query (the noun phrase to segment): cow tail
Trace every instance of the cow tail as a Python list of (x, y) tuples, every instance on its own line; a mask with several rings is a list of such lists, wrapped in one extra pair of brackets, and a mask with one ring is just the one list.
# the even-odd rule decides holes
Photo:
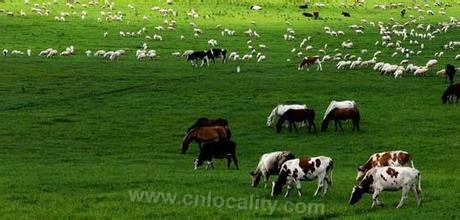
[(327, 180), (328, 181), (330, 185), (332, 185), (332, 181), (333, 167), (333, 161), (332, 159), (329, 163), (328, 167), (326, 168), (326, 172), (329, 174)]

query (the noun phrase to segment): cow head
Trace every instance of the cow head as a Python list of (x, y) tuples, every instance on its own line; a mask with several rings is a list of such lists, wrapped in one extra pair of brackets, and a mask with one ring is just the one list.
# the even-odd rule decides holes
[(250, 174), (252, 181), (252, 187), (257, 187), (258, 183), (260, 182), (261, 174), (258, 172), (251, 172), (248, 174)]
[(365, 189), (361, 186), (354, 186), (349, 200), (349, 204), (352, 205), (353, 205), (359, 201), (362, 197), (365, 192)]

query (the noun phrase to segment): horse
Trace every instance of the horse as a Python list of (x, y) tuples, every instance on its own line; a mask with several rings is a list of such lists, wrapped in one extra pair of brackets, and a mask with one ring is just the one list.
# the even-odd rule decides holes
[(357, 108), (339, 108), (332, 110), (326, 117), (323, 121), (321, 127), (321, 131), (325, 131), (328, 127), (329, 121), (334, 119), (335, 123), (335, 127), (337, 132), (337, 124), (340, 127), (342, 132), (344, 131), (340, 121), (343, 120), (351, 119), (353, 124), (353, 128), (352, 131), (355, 131), (355, 127), (356, 128), (358, 132), (360, 130), (359, 125), (360, 118), (360, 114)]
[(446, 89), (441, 98), (444, 104), (448, 103), (446, 102), (453, 103), (453, 96), (456, 96), (456, 102), (458, 102), (460, 95), (460, 83), (455, 83), (457, 84), (452, 84)]
[(328, 114), (334, 109), (339, 108), (353, 108), (357, 107), (357, 105), (355, 101), (353, 100), (337, 101), (333, 100), (334, 101), (331, 101), (324, 114), (323, 120), (324, 119), (325, 119)]
[(210, 142), (214, 141), (218, 141), (222, 139), (224, 140), (228, 140), (228, 135), (227, 130), (225, 127), (221, 126), (211, 126), (209, 127), (200, 127), (194, 128), (187, 133), (183, 139), (181, 147), (181, 153), (185, 153), (186, 152), (188, 148), (190, 143), (194, 140), (198, 142), (200, 147), (201, 149), (201, 145)]
[(289, 130), (292, 131), (292, 126), (294, 126), (296, 133), (297, 131), (297, 127), (295, 123), (296, 122), (308, 122), (309, 126), (308, 129), (310, 133), (311, 131), (312, 126), (316, 134), (317, 130), (316, 132), (316, 126), (314, 122), (315, 117), (315, 113), (314, 110), (310, 109), (289, 109), (281, 116), (276, 125), (277, 133), (280, 133), (282, 128), (283, 123), (287, 120), (289, 123)]
[(445, 68), (446, 79), (446, 83), (448, 79), (449, 80), (451, 85), (452, 84), (454, 83), (454, 77), (456, 73), (456, 69), (453, 65), (449, 64), (447, 64)]
[(287, 110), (292, 109), (307, 109), (307, 107), (306, 105), (296, 104), (287, 105), (283, 104), (279, 104), (272, 110), (270, 114), (267, 118), (267, 127), (271, 127), (271, 126), (274, 122), (277, 119), (287, 111)]
[(309, 71), (309, 66), (313, 64), (317, 64), (317, 71), (322, 71), (322, 67), (320, 59), (320, 56), (306, 56), (308, 57), (304, 57), (300, 64), (299, 63), (298, 70), (303, 70), (305, 66)]

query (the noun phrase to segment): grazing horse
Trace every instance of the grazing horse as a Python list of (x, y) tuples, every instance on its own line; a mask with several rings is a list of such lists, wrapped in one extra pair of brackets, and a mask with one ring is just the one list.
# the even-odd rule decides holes
[(303, 70), (305, 66), (309, 71), (309, 66), (313, 64), (317, 64), (317, 71), (322, 71), (322, 67), (320, 59), (320, 56), (307, 56), (306, 58), (305, 56), (300, 64), (299, 63), (298, 70)]
[(325, 131), (328, 127), (329, 121), (334, 119), (335, 123), (335, 127), (337, 132), (337, 124), (340, 127), (342, 132), (344, 131), (340, 121), (343, 120), (351, 119), (353, 124), (353, 128), (352, 131), (355, 131), (355, 127), (356, 128), (358, 132), (360, 130), (359, 125), (360, 118), (360, 114), (357, 108), (338, 108), (331, 111), (322, 122), (321, 131)]
[(221, 140), (217, 142), (212, 142), (204, 144), (200, 150), (198, 157), (194, 162), (196, 171), (202, 165), (204, 161), (207, 161), (207, 165), (206, 169), (210, 168), (208, 167), (214, 168), (212, 161), (215, 158), (220, 159), (227, 158), (227, 168), (229, 168), (232, 160), (237, 170), (238, 168), (238, 162), (236, 156), (236, 143), (232, 141), (225, 140)]
[(308, 122), (309, 126), (308, 129), (310, 133), (311, 131), (312, 126), (316, 134), (316, 126), (314, 122), (315, 117), (315, 113), (314, 110), (310, 109), (290, 109), (284, 113), (280, 118), (277, 123), (276, 127), (277, 129), (277, 133), (280, 133), (283, 125), (285, 121), (289, 121), (289, 130), (292, 131), (292, 126), (294, 126), (296, 133), (297, 131), (297, 127), (295, 123), (296, 122)]
[(456, 96), (456, 102), (458, 102), (460, 95), (460, 83), (455, 83), (457, 84), (451, 84), (445, 91), (442, 96), (443, 105), (444, 104), (448, 103), (446, 102), (453, 103), (453, 97)]
[(292, 109), (307, 109), (307, 107), (306, 105), (296, 104), (287, 105), (283, 104), (279, 104), (281, 105), (278, 105), (272, 110), (270, 114), (267, 118), (267, 126), (270, 127), (274, 122), (277, 119), (284, 114), (287, 110)]
[(448, 78), (450, 82), (450, 84), (452, 84), (454, 83), (454, 77), (456, 73), (456, 69), (453, 65), (449, 64), (447, 64), (445, 68), (446, 79), (446, 83)]
[(334, 101), (331, 101), (324, 114), (323, 120), (324, 119), (325, 119), (328, 114), (334, 109), (339, 108), (353, 108), (357, 107), (357, 106), (356, 102), (352, 100), (338, 101), (332, 100)]
[(217, 126), (221, 126), (225, 127), (227, 131), (228, 139), (231, 139), (231, 132), (228, 126), (229, 126), (228, 120), (220, 118), (215, 119), (211, 119), (204, 117), (200, 117), (202, 118), (198, 118), (196, 122), (190, 127), (187, 130), (187, 132), (191, 132), (189, 131), (191, 130), (198, 127), (204, 127)]
[(187, 133), (183, 139), (181, 147), (181, 153), (185, 153), (186, 152), (188, 148), (190, 143), (195, 140), (196, 141), (200, 143), (200, 147), (201, 149), (201, 144), (203, 144), (207, 142), (218, 141), (222, 139), (224, 140), (228, 140), (228, 135), (227, 130), (225, 127), (221, 126), (212, 126), (210, 127), (198, 127), (191, 130)]
[(206, 53), (207, 53), (209, 59), (211, 59), (214, 64), (215, 57), (216, 58), (222, 58), (222, 63), (226, 63), (227, 57), (227, 51), (226, 49), (214, 48), (213, 49), (209, 49)]

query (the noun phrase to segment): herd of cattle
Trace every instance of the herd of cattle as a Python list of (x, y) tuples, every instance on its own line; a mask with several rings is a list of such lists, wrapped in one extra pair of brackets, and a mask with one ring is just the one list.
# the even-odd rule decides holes
[[(372, 193), (372, 207), (383, 205), (379, 198), (379, 194), (383, 191), (389, 191), (402, 190), (402, 196), (397, 208), (402, 207), (410, 191), (414, 193), (419, 206), (421, 203), (421, 176), (419, 171), (415, 169), (411, 155), (405, 151), (397, 150), (372, 154), (365, 163), (357, 168), (357, 184), (353, 187), (349, 202), (352, 205), (359, 201), (365, 193)], [(318, 180), (317, 187), (313, 196), (317, 196), (320, 192), (325, 197), (332, 183), (332, 174), (334, 166), (334, 162), (332, 158), (326, 156), (308, 157), (297, 157), (290, 151), (277, 151), (263, 154), (254, 172), (250, 172), (253, 187), (257, 187), (263, 177), (266, 189), (271, 175), (277, 175), (278, 179), (272, 182), (271, 196), (276, 197), (286, 188), (285, 196), (288, 196), (292, 188), (296, 188), (299, 196), (301, 196), (301, 181), (307, 181)], [(181, 149), (182, 154), (186, 152), (190, 143), (195, 140), (199, 146), (199, 153), (194, 162), (195, 170), (202, 166), (206, 162), (206, 169), (213, 168), (213, 159), (227, 159), (227, 169), (233, 163), (238, 170), (238, 162), (236, 154), (236, 143), (232, 140), (228, 121), (224, 119), (217, 119), (199, 118), (188, 130), (182, 142)], [(267, 118), (267, 126), (270, 127), (278, 117), (277, 126), (283, 126), (286, 117), (293, 112), (308, 110), (307, 105), (277, 105)], [(339, 111), (346, 109), (358, 110), (355, 101), (332, 101), (326, 110), (324, 117), (325, 119)], [(290, 126), (300, 122), (313, 126), (311, 121), (296, 120), (289, 122)]]

